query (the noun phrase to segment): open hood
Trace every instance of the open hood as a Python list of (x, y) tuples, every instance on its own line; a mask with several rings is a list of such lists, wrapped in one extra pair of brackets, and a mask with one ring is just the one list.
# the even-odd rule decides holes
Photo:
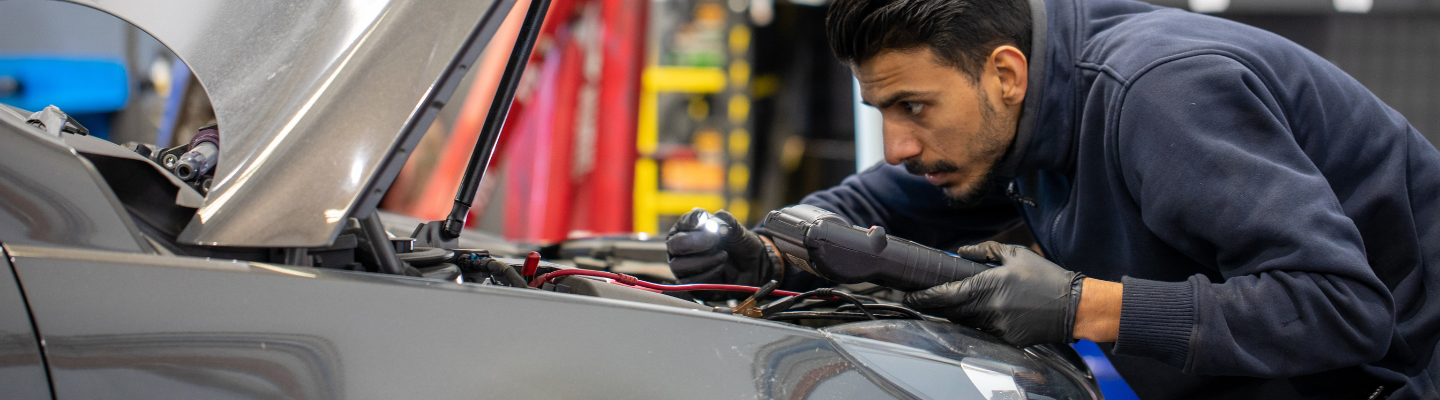
[(178, 239), (182, 243), (250, 247), (318, 247), (332, 242), (346, 219), (371, 213), (419, 139), (510, 10), (516, 0), (243, 0), (66, 0), (114, 14), (149, 33), (172, 50), (190, 67), (209, 94), (221, 130), (220, 155), (212, 190)]

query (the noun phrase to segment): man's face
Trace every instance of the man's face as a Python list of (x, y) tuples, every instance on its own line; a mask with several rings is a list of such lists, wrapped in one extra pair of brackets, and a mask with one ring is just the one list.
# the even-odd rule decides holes
[(1014, 139), (1019, 106), (990, 100), (1005, 95), (1000, 86), (1002, 81), (995, 77), (993, 63), (988, 63), (977, 82), (959, 69), (941, 63), (928, 48), (913, 50), (883, 52), (853, 67), (852, 71), (860, 82), (862, 100), (882, 111), (883, 120), (884, 151), (886, 160), (890, 165), (904, 163), (910, 173), (924, 176), (930, 183), (940, 187), (957, 205), (972, 205), (986, 194), (994, 168)]

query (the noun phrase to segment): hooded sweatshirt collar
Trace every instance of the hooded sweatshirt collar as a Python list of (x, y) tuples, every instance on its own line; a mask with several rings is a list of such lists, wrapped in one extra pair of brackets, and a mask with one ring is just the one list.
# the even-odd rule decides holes
[(1071, 81), (1074, 71), (1066, 66), (1073, 65), (1078, 12), (1075, 2), (1068, 0), (1029, 0), (1033, 22), (1027, 91), (1014, 141), (1008, 152), (997, 165), (995, 172), (998, 177), (1011, 178), (1039, 169), (1067, 169), (1072, 160), (1073, 114), (1073, 92)]

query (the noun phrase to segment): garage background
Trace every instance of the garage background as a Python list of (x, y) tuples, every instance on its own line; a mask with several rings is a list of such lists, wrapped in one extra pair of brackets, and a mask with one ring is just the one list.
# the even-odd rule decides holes
[[(823, 24), (826, 0), (554, 0), (510, 117), (470, 219), (472, 226), (518, 242), (550, 244), (568, 238), (602, 235), (654, 236), (663, 233), (677, 216), (693, 208), (728, 209), (748, 222), (880, 161), (879, 114), (858, 104), (850, 71), (835, 61), (825, 43)], [(70, 112), (95, 135), (120, 143), (136, 141), (167, 146), (183, 143), (214, 117), (202, 85), (178, 58), (149, 35), (114, 17), (74, 4), (44, 1), (0, 1), (0, 102), (34, 110), (52, 103)], [(1414, 0), (1150, 0), (1155, 4), (1203, 12), (1253, 25), (1284, 36), (1335, 63), (1400, 112), (1435, 145), (1440, 140), (1440, 2)], [(504, 27), (428, 132), (381, 206), (387, 210), (429, 220), (444, 219), (515, 34)], [(1092, 342), (1077, 344), (1102, 379), (1108, 398), (1133, 398)], [(520, 0), (510, 18), (518, 20), (529, 0)]]

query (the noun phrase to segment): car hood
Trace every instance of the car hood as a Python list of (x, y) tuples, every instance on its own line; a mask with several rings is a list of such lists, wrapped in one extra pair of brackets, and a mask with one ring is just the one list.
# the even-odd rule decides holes
[(502, 22), (516, 0), (246, 0), (68, 0), (124, 18), (165, 44), (189, 66), (209, 94), (222, 133), (219, 162), (211, 192), (178, 238), (181, 243), (252, 247), (317, 247), (332, 242), (347, 218), (371, 213), (409, 153), (478, 54)]

